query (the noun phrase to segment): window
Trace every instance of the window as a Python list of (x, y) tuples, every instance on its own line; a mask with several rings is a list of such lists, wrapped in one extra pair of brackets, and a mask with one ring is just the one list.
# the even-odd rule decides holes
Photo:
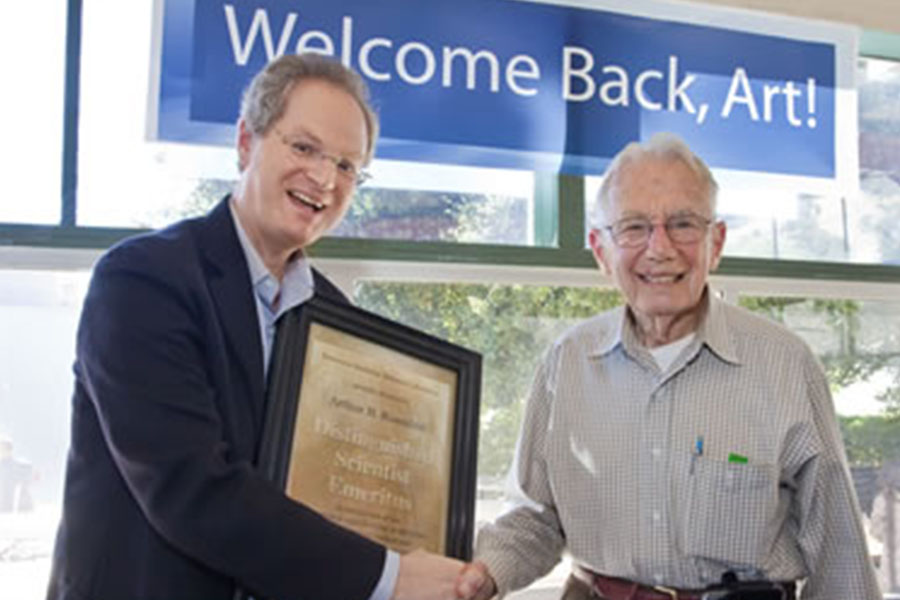
[(235, 153), (232, 149), (203, 147), (148, 141), (146, 129), (150, 77), (148, 69), (151, 62), (151, 25), (153, 21), (153, 0), (135, 0), (131, 2), (103, 2), (85, 0), (83, 7), (78, 172), (78, 225), (135, 228), (160, 226), (183, 217), (203, 212), (228, 189), (221, 184), (237, 178)]
[(900, 218), (900, 105), (896, 100), (900, 95), (900, 61), (890, 61), (870, 58), (860, 59), (858, 72), (859, 90), (859, 106), (861, 199), (855, 219), (855, 223), (861, 255), (871, 258), (872, 262), (900, 265), (900, 236), (896, 224)]
[[(528, 390), (540, 357), (553, 341), (566, 329), (582, 319), (622, 303), (618, 292), (608, 288), (494, 284), (424, 284), (404, 282), (361, 281), (356, 286), (354, 302), (367, 309), (481, 353), (483, 358), (478, 459), (478, 479), (476, 509), (476, 525), (493, 520), (503, 511), (504, 481), (510, 467)], [(550, 574), (530, 586), (531, 591), (550, 588), (549, 598), (558, 598), (558, 590), (572, 568), (565, 559)]]
[[(866, 58), (858, 60), (859, 103), (860, 194), (844, 197), (815, 180), (713, 171), (720, 187), (717, 212), (728, 225), (728, 241), (725, 248), (725, 256), (839, 262), (900, 264), (900, 235), (892, 225), (900, 218), (900, 109), (895, 99), (900, 96), (900, 62)], [(586, 207), (589, 215), (602, 181), (601, 177), (587, 177), (586, 182)]]
[(434, 241), (469, 242), (530, 246), (535, 244), (532, 204), (536, 177), (530, 172), (444, 165), (406, 163), (394, 161), (373, 161), (374, 180), (359, 191), (344, 221), (332, 234), (339, 237), (390, 239), (410, 241)]
[(900, 592), (900, 528), (891, 525), (900, 514), (900, 376), (900, 302), (788, 297), (742, 296), (738, 304), (782, 323), (803, 338), (812, 347), (823, 364), (832, 389), (855, 488), (863, 514), (871, 554), (884, 592)]
[[(145, 66), (151, 64), (153, 0), (138, 0), (127, 3), (109, 3), (87, 0), (84, 5), (78, 178), (78, 225), (137, 228), (162, 226), (180, 218), (202, 214), (229, 191), (237, 179), (236, 152), (232, 147), (194, 146), (148, 140), (147, 118), (150, 77)], [(409, 241), (452, 241), (528, 245), (534, 244), (532, 203), (535, 176), (532, 172), (376, 160), (371, 169), (376, 178), (361, 189), (343, 225), (333, 233), (339, 237), (398, 239)], [(116, 86), (109, 86), (111, 72), (115, 74)]]
[[(827, 191), (809, 192), (798, 191), (796, 179), (712, 170), (719, 187), (717, 214), (728, 225), (728, 238), (724, 255), (771, 259), (813, 260), (839, 262), (850, 260), (853, 256), (847, 231), (847, 200)], [(602, 183), (601, 177), (588, 177), (586, 185), (586, 210), (593, 211), (596, 197)]]
[[(610, 288), (489, 284), (438, 284), (383, 281), (359, 281), (355, 290), (354, 302), (365, 308), (482, 353), (484, 361), (479, 446), (479, 478), (476, 520), (480, 523), (493, 518), (501, 511), (502, 493), (534, 368), (549, 344), (575, 322), (622, 303), (620, 295)], [(890, 512), (900, 509), (900, 301), (760, 296), (739, 293), (738, 304), (781, 323), (802, 337), (822, 361), (834, 394), (835, 403), (873, 557), (885, 592), (900, 589), (900, 574), (889, 566), (892, 558), (900, 561), (900, 538), (889, 540), (885, 520)], [(566, 572), (565, 564), (539, 585), (560, 585)]]
[(61, 208), (60, 199), (61, 181), (66, 23), (66, 0), (45, 0), (38, 3), (26, 3), (6, 8), (0, 21), (0, 66), (4, 75), (5, 91), (0, 98), (0, 111), (4, 116), (4, 137), (6, 144), (4, 155), (4, 201), (0, 203), (0, 222), (55, 224), (60, 222)]
[(510, 466), (525, 396), (539, 358), (556, 337), (577, 321), (622, 302), (617, 291), (582, 287), (470, 284), (428, 284), (363, 281), (356, 286), (354, 302), (369, 310), (481, 353), (483, 357), (480, 442), (478, 470), (482, 488), (496, 487), (506, 474)]
[(69, 401), (73, 386), (72, 369), (76, 323), (88, 280), (88, 272), (54, 271), (18, 271), (2, 270), (0, 274), (0, 422), (0, 575), (5, 596), (26, 600), (44, 598), (53, 542), (61, 505), (65, 459), (69, 437)]
[[(63, 116), (73, 111), (64, 102), (66, 6), (83, 6), (76, 228), (47, 228), (25, 245), (61, 247), (62, 263), (24, 256), (20, 248), (0, 247), (0, 435), (10, 441), (19, 479), (13, 494), (12, 510), (0, 514), (0, 580), (7, 595), (24, 600), (43, 598), (60, 503), (68, 435), (75, 329), (89, 275), (75, 247), (105, 248), (122, 230), (101, 238), (90, 226), (136, 228), (160, 226), (183, 216), (200, 214), (227, 192), (237, 176), (234, 150), (148, 141), (146, 128), (153, 0), (122, 2), (45, 0), (32, 6), (21, 2), (0, 27), (1, 60), (9, 82), (27, 85), (29, 93), (9, 93), (0, 103), (7, 117), (9, 200), (0, 204), (0, 243), (20, 244), (18, 224), (59, 225)], [(599, 280), (588, 254), (576, 248), (585, 225), (580, 218), (583, 198), (591, 205), (601, 178), (565, 178), (573, 186), (557, 190), (555, 176), (519, 171), (376, 160), (373, 181), (360, 191), (353, 209), (332, 240), (337, 255), (367, 259), (340, 261), (354, 272), (356, 299), (362, 306), (481, 352), (485, 359), (477, 520), (494, 517), (534, 365), (553, 338), (572, 323), (622, 301)], [(836, 295), (795, 266), (779, 287), (732, 277), (722, 279), (732, 298), (783, 323), (807, 339), (827, 367), (875, 558), (881, 564), (884, 590), (898, 591), (886, 558), (899, 547), (876, 532), (897, 504), (890, 491), (900, 453), (900, 351), (900, 304), (895, 300), (900, 262), (900, 115), (900, 61), (862, 58), (858, 66), (861, 194), (845, 198), (798, 180), (720, 173), (720, 212), (729, 224), (728, 256), (754, 259), (743, 265), (783, 275), (773, 258), (885, 265), (876, 300), (857, 288)], [(451, 247), (471, 268), (450, 269), (450, 284), (429, 281)], [(387, 245), (361, 245), (347, 238), (394, 240), (404, 253), (394, 268), (375, 261), (388, 253)], [(856, 269), (847, 264), (840, 277), (859, 281)], [(551, 585), (559, 585), (567, 570), (562, 566)], [(558, 214), (558, 205), (580, 208)], [(436, 245), (415, 242), (461, 242)]]

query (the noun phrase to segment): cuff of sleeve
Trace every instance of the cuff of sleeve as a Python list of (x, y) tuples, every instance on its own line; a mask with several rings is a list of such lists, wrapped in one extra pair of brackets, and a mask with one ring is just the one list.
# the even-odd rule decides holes
[(393, 594), (399, 569), (399, 554), (391, 550), (387, 550), (385, 556), (385, 560), (381, 577), (378, 583), (369, 598), (369, 600), (390, 600)]

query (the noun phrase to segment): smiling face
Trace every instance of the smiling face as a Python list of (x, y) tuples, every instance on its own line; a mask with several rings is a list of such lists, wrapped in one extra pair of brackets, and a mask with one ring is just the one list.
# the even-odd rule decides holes
[[(294, 85), (286, 96), (284, 112), (263, 134), (252, 133), (243, 119), (239, 124), (237, 147), (242, 178), (234, 198), (234, 205), (244, 229), (270, 271), (279, 278), (288, 259), (295, 251), (307, 247), (340, 222), (348, 207), (355, 189), (354, 180), (340, 174), (334, 159), (342, 159), (359, 166), (363, 165), (367, 144), (367, 128), (362, 109), (352, 96), (335, 85), (320, 79), (305, 79)], [(314, 148), (326, 156), (302, 156), (290, 145), (299, 143), (305, 148)]]
[(610, 225), (626, 218), (645, 218), (655, 225), (646, 244), (636, 247), (621, 247), (614, 242), (606, 230), (593, 229), (590, 233), (590, 244), (598, 264), (611, 275), (624, 295), (642, 333), (651, 334), (651, 330), (669, 332), (664, 336), (650, 335), (660, 342), (672, 341), (696, 329), (700, 318), (702, 298), (709, 272), (718, 265), (725, 237), (725, 226), (721, 222), (712, 224), (699, 242), (674, 244), (663, 225), (670, 216), (691, 214), (713, 219), (709, 191), (699, 177), (682, 161), (674, 158), (646, 155), (621, 167), (610, 193), (609, 202), (603, 213), (605, 223)]

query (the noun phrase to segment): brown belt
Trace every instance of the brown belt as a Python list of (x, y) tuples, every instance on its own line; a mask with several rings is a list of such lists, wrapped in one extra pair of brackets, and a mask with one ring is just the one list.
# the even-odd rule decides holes
[(672, 588), (664, 586), (649, 586), (623, 579), (605, 576), (580, 567), (576, 567), (576, 575), (591, 586), (594, 592), (604, 600), (702, 600), (703, 590), (692, 590)]
[[(665, 586), (650, 586), (627, 580), (606, 576), (576, 565), (575, 576), (591, 586), (592, 590), (603, 600), (701, 600), (705, 590), (697, 589), (682, 589)], [(782, 584), (787, 598), (795, 598), (793, 583)]]

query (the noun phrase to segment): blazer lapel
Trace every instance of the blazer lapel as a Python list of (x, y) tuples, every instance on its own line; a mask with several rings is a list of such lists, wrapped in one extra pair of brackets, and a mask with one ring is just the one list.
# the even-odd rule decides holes
[(207, 272), (208, 283), (212, 298), (219, 312), (221, 326), (234, 354), (238, 357), (238, 365), (247, 379), (252, 393), (252, 404), (257, 423), (261, 422), (264, 400), (264, 381), (263, 358), (257, 312), (245, 257), (239, 242), (226, 196), (200, 223), (199, 233), (201, 250), (204, 254), (210, 267)]

